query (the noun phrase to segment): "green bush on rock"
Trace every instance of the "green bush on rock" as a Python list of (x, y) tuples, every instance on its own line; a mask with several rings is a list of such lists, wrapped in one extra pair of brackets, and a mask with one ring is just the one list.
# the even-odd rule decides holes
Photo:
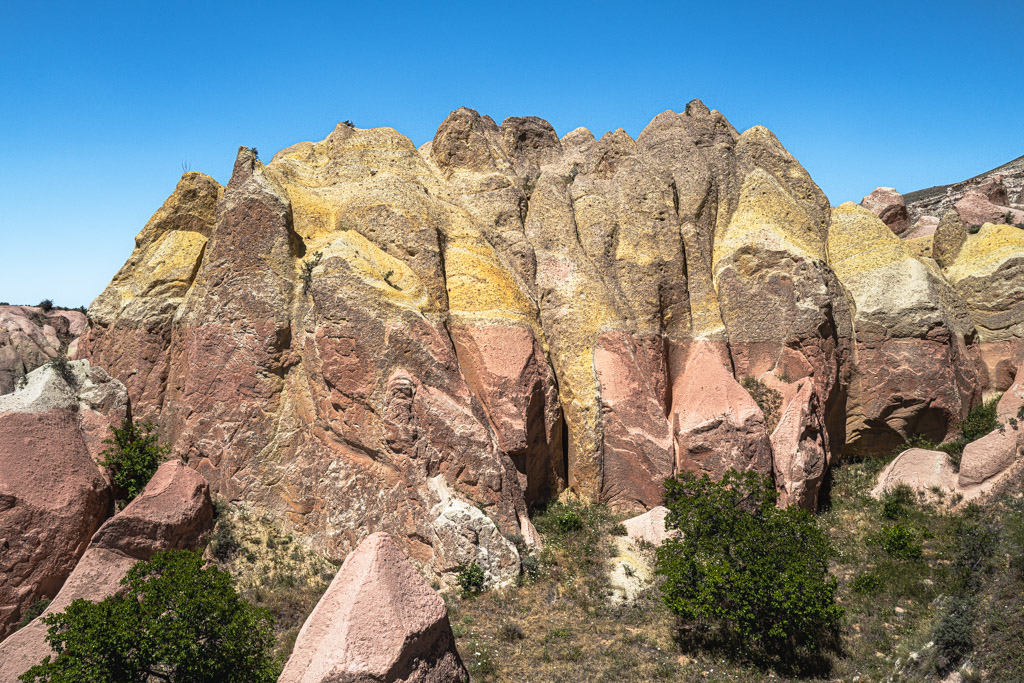
[(109, 469), (118, 494), (119, 499), (127, 503), (134, 499), (142, 490), (155, 473), (161, 463), (167, 459), (169, 449), (159, 444), (155, 427), (150, 421), (139, 425), (126, 416), (120, 428), (111, 427), (112, 436), (102, 442), (109, 445), (102, 452), (99, 464)]
[(666, 604), (680, 618), (682, 640), (692, 639), (696, 645), (722, 649), (732, 656), (785, 670), (801, 670), (820, 665), (823, 652), (836, 646), (843, 611), (836, 603), (837, 581), (828, 575), (828, 561), (834, 549), (812, 515), (796, 507), (776, 508), (777, 491), (768, 477), (756, 473), (728, 471), (720, 482), (686, 473), (666, 481), (667, 527), (681, 530), (681, 538), (669, 540), (657, 550), (657, 572), (665, 577), (662, 589)]

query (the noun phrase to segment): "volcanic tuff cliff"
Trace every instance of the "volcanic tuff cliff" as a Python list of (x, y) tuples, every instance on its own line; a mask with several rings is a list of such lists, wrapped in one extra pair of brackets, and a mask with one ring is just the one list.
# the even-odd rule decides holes
[(89, 311), (90, 325), (76, 352), (125, 382), (136, 416), (156, 418), (167, 441), (225, 497), (259, 504), (339, 558), (370, 532), (388, 530), (416, 561), (442, 577), (473, 558), (498, 582), (515, 576), (519, 559), (508, 534), (534, 539), (527, 505), (565, 492), (641, 512), (660, 503), (662, 479), (684, 468), (718, 475), (730, 466), (773, 474), (784, 500), (813, 508), (828, 464), (842, 450), (885, 451), (913, 432), (943, 439), (985, 391), (1009, 387), (1021, 353), (1024, 234), (991, 224), (970, 237), (945, 268), (909, 250), (873, 213), (850, 204), (834, 209), (797, 160), (762, 126), (738, 133), (721, 114), (694, 100), (683, 113), (660, 113), (635, 140), (620, 129), (599, 138), (580, 128), (559, 138), (547, 122), (530, 116), (497, 123), (465, 107), (452, 113), (421, 149), (394, 130), (339, 126), (324, 140), (287, 147), (265, 165), (241, 147), (228, 186), (190, 172), (138, 236), (134, 253)]

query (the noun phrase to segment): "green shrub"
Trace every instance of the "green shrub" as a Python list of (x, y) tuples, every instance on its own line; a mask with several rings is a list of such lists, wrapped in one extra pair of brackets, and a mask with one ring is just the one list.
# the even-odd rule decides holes
[(779, 420), (782, 396), (779, 392), (766, 386), (763, 382), (756, 378), (748, 376), (743, 378), (741, 383), (757, 404), (763, 413), (768, 432), (771, 433), (777, 425)]
[(985, 511), (979, 506), (973, 503), (968, 505), (954, 521), (950, 529), (951, 570), (955, 588), (964, 593), (969, 593), (980, 589), (982, 577), (991, 569), (991, 560), (999, 543), (999, 532), (997, 527), (986, 518)]
[(976, 613), (973, 601), (969, 599), (963, 598), (950, 601), (948, 606), (944, 611), (933, 631), (932, 638), (937, 652), (941, 659), (940, 665), (942, 669), (948, 669), (958, 663), (961, 659), (972, 651), (974, 646), (973, 630)]
[(102, 442), (109, 445), (101, 453), (99, 464), (109, 469), (117, 491), (118, 499), (125, 502), (130, 502), (139, 494), (168, 455), (169, 449), (159, 444), (155, 426), (148, 421), (140, 425), (129, 418), (125, 417), (120, 428), (111, 427), (112, 436)]
[(882, 514), (886, 519), (895, 520), (906, 516), (908, 506), (912, 505), (914, 501), (913, 491), (907, 485), (901, 485), (886, 493), (883, 503), (883, 509)]
[(474, 561), (460, 565), (458, 569), (457, 580), (462, 590), (464, 595), (476, 595), (482, 592), (485, 586), (485, 576), (484, 571), (478, 563)]
[(23, 613), (17, 628), (22, 628), (28, 624), (43, 613), (52, 601), (48, 599), (40, 599), (35, 602)]
[(662, 587), (665, 603), (680, 619), (683, 632), (700, 646), (725, 647), (729, 653), (783, 669), (800, 669), (817, 653), (836, 646), (843, 611), (836, 603), (837, 582), (828, 575), (828, 560), (834, 553), (828, 538), (810, 514), (794, 506), (783, 509), (776, 508), (777, 493), (770, 479), (757, 473), (728, 471), (719, 483), (687, 472), (666, 481), (667, 527), (682, 531), (681, 538), (668, 540), (657, 550), (656, 571), (665, 577)]
[(300, 277), (303, 284), (303, 295), (305, 296), (309, 294), (312, 284), (314, 268), (321, 262), (323, 256), (323, 252), (315, 252), (311, 258), (304, 261), (302, 265), (302, 269)]
[(54, 305), (51, 299), (44, 299), (38, 304), (38, 308), (39, 308), (44, 312), (49, 312), (53, 310)]
[(961, 435), (968, 443), (981, 438), (1000, 426), (997, 417), (997, 405), (1001, 396), (997, 396), (976, 406), (970, 410), (966, 419), (959, 424)]
[(49, 362), (49, 367), (67, 383), (71, 387), (77, 387), (77, 381), (70, 363), (66, 356), (60, 355)]
[(584, 529), (584, 520), (582, 515), (576, 510), (571, 507), (563, 505), (559, 505), (553, 512), (553, 522), (556, 529), (561, 533), (570, 533)]
[(855, 577), (851, 584), (851, 589), (855, 592), (869, 594), (877, 593), (882, 587), (882, 581), (876, 574), (869, 572), (865, 572)]
[(157, 553), (150, 561), (135, 564), (121, 581), (124, 590), (95, 603), (82, 599), (73, 601), (64, 612), (52, 614), (42, 620), (48, 627), (47, 641), (55, 652), (21, 676), (19, 680), (69, 683), (83, 681), (142, 681), (153, 680), (203, 682), (270, 682), (276, 680), (280, 667), (270, 654), (274, 641), (272, 616), (239, 597), (229, 574), (213, 567), (204, 568), (200, 552), (170, 550)]
[(923, 548), (918, 536), (912, 528), (903, 524), (899, 523), (883, 527), (879, 532), (871, 536), (869, 540), (877, 544), (890, 556), (898, 559), (911, 560), (920, 559), (923, 554)]

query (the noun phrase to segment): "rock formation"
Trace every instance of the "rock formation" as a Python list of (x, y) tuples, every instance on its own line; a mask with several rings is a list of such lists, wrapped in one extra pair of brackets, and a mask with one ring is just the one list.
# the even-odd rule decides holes
[[(861, 206), (871, 211), (883, 221), (895, 235), (902, 237), (911, 227), (910, 219), (903, 196), (892, 187), (878, 187), (870, 194), (862, 199)], [(919, 223), (914, 223), (916, 228)]]
[(280, 683), (319, 683), (329, 681), (348, 681), (355, 683), (406, 681), (410, 683), (448, 683), (468, 680), (468, 675), (457, 652), (444, 601), (423, 579), (386, 533), (375, 533), (364, 539), (348, 557), (300, 631), (292, 653), (279, 679)]
[(0, 395), (11, 392), (26, 374), (38, 367), (62, 355), (75, 353), (77, 349), (76, 339), (86, 329), (86, 315), (78, 310), (53, 309), (45, 310), (39, 307), (0, 305)]
[(52, 652), (46, 641), (47, 627), (42, 622), (42, 617), (63, 611), (76, 599), (99, 601), (117, 591), (121, 580), (136, 562), (150, 559), (157, 551), (171, 548), (192, 549), (198, 545), (203, 535), (212, 528), (213, 510), (208, 485), (202, 477), (179, 461), (170, 461), (162, 464), (142, 493), (121, 511), (104, 523), (93, 537), (81, 559), (45, 611), (30, 623), (0, 643), (0, 681), (12, 681)]
[(496, 584), (512, 579), (519, 559), (510, 535), (535, 540), (527, 506), (565, 493), (639, 513), (661, 504), (663, 479), (685, 469), (718, 475), (730, 466), (773, 475), (783, 501), (813, 509), (829, 463), (842, 449), (881, 452), (916, 431), (941, 439), (986, 390), (1010, 386), (1020, 351), (1020, 245), (997, 225), (960, 240), (951, 223), (910, 231), (902, 216), (890, 221), (908, 237), (902, 241), (871, 212), (851, 205), (834, 209), (798, 162), (762, 126), (738, 133), (721, 114), (694, 100), (683, 112), (662, 112), (634, 139), (620, 129), (599, 138), (581, 128), (559, 138), (547, 121), (517, 116), (500, 124), (465, 107), (452, 113), (420, 149), (396, 131), (339, 125), (325, 140), (289, 146), (265, 165), (242, 147), (227, 187), (191, 172), (137, 237), (135, 252), (90, 310), (90, 326), (76, 350), (126, 383), (137, 414), (158, 420), (164, 438), (225, 497), (265, 509), (329, 554), (343, 557), (368, 533), (384, 530), (427, 573), (451, 584), (458, 564), (476, 560)]
[(0, 396), (0, 639), (10, 633), (25, 609), (41, 598), (53, 598), (84, 552), (94, 532), (112, 512), (112, 492), (95, 461), (111, 426), (119, 424), (129, 409), (124, 386), (101, 369), (82, 361), (66, 364), (63, 372), (50, 364), (28, 373), (26, 383), (11, 394)]

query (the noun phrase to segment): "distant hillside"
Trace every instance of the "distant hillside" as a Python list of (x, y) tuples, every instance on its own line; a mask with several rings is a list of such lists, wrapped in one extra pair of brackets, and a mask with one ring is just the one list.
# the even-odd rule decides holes
[(994, 169), (957, 183), (931, 187), (904, 194), (911, 222), (915, 222), (922, 215), (940, 216), (946, 211), (953, 208), (953, 204), (964, 196), (967, 190), (979, 184), (987, 178), (994, 175), (1002, 175), (1011, 204), (1024, 204), (1024, 155)]

